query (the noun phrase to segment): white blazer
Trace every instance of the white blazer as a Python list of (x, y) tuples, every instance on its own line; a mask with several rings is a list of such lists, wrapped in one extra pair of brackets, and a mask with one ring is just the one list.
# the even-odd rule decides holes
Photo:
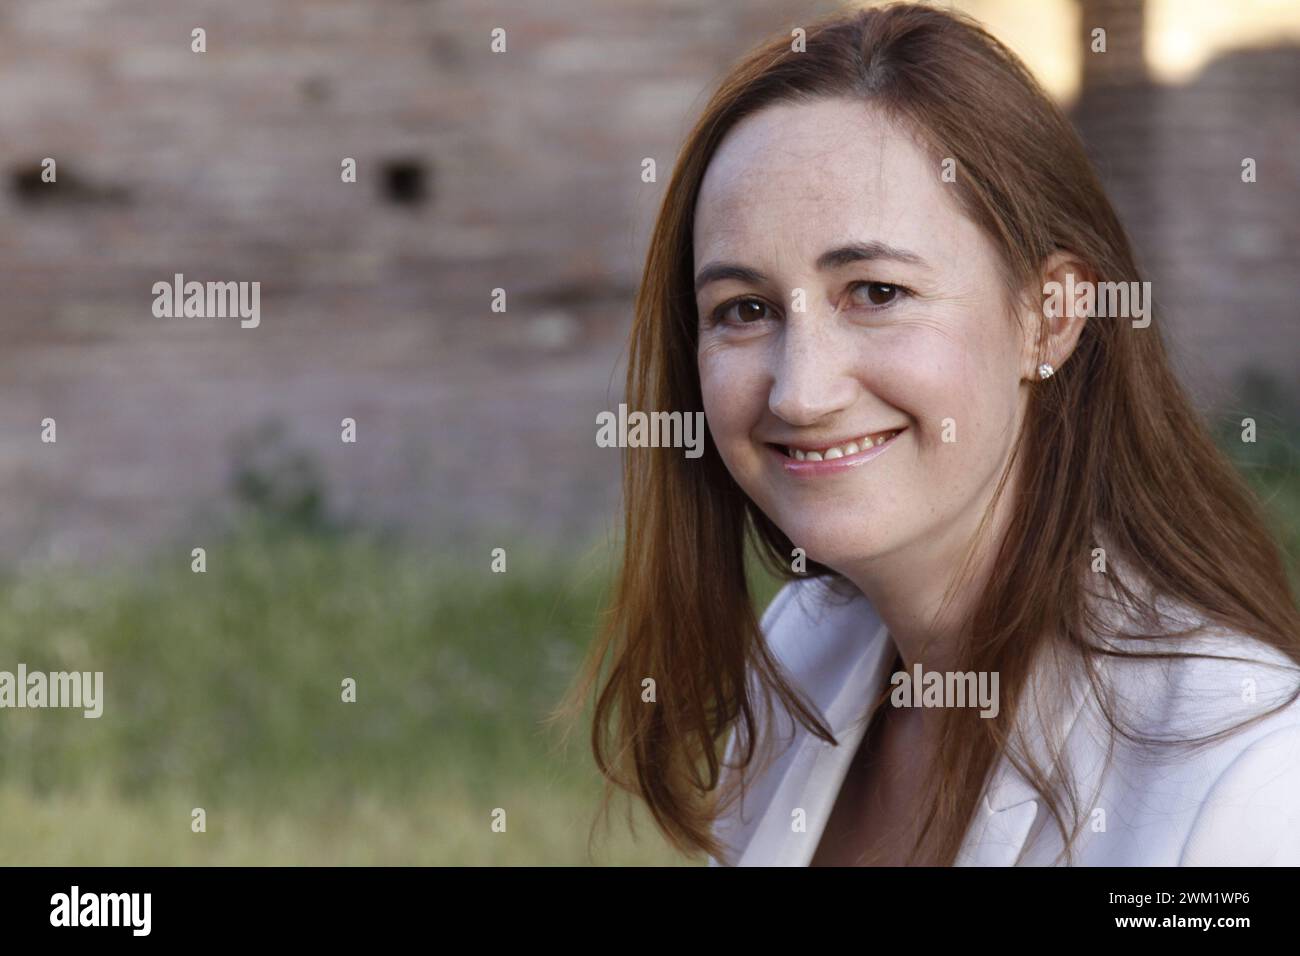
[[(1195, 750), (1144, 751), (1109, 728), (1081, 668), (1059, 670), (1036, 663), (1021, 725), (1046, 770), (1043, 726), (1055, 727), (1055, 741), (1063, 741), (1086, 821), (1074, 845), (1077, 866), (1234, 865), (1300, 865), (1300, 700), (1240, 731)], [(747, 780), (744, 798), (716, 821), (713, 831), (727, 849), (722, 861), (710, 858), (710, 865), (807, 865), (812, 859), (852, 758), (864, 734), (870, 705), (887, 688), (897, 648), (866, 597), (828, 601), (824, 582), (806, 578), (785, 585), (761, 619), (766, 642), (792, 681), (821, 711), (839, 746), (822, 742), (778, 708), (780, 755), (758, 779)], [(1209, 627), (1171, 648), (1252, 659), (1252, 663), (1198, 659), (1128, 662), (1103, 657), (1103, 675), (1119, 696), (1111, 701), (1144, 737), (1187, 739), (1232, 726), (1285, 700), (1296, 685), (1295, 664), (1260, 641)], [(1051, 865), (1063, 846), (1057, 826), (1034, 788), (1003, 755), (995, 766), (957, 859), (958, 866)], [(734, 732), (725, 759), (733, 762)], [(1289, 666), (1284, 670), (1264, 666), (1267, 661)]]

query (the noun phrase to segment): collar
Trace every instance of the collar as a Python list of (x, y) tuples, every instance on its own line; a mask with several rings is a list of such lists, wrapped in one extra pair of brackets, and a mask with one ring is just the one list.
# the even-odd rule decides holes
[[(755, 824), (737, 864), (807, 866), (813, 857), (853, 757), (862, 741), (870, 716), (870, 704), (886, 689), (897, 648), (873, 609), (864, 600), (853, 602), (830, 630), (837, 662), (838, 683), (819, 682), (800, 686), (822, 713), (838, 744), (833, 746), (812, 736), (803, 726), (795, 726), (791, 746), (771, 767), (780, 778)], [(1040, 794), (1003, 754), (996, 761), (957, 858), (956, 865), (1011, 865), (1017, 860), (1037, 816)], [(1087, 697), (1087, 681), (1078, 669), (1060, 670), (1056, 656), (1045, 649), (1034, 664), (1017, 720), (1019, 733), (1013, 738), (1026, 742), (1039, 766), (1051, 767), (1048, 741), (1061, 748), (1077, 723)], [(806, 831), (797, 831), (793, 825), (798, 810), (803, 810)], [(864, 631), (873, 637), (862, 641)]]
[[(869, 623), (874, 629), (874, 636), (864, 643), (861, 629), (857, 633), (857, 648), (845, 664), (843, 680), (827, 694), (808, 693), (821, 712), (839, 746), (833, 746), (809, 734), (802, 726), (795, 727), (794, 755), (787, 754), (778, 765), (784, 765), (784, 773), (738, 863), (742, 865), (783, 865), (806, 866), (811, 860), (850, 763), (864, 735), (869, 718), (870, 703), (885, 687), (896, 650), (885, 628), (873, 614)], [(806, 832), (797, 832), (792, 825), (794, 811), (802, 809), (808, 825)]]
[[(982, 797), (978, 804), (955, 862), (959, 866), (1011, 866), (1018, 862), (1038, 815), (1041, 793), (1020, 771), (1005, 753), (997, 758)], [(1063, 754), (1082, 713), (1090, 690), (1084, 672), (1077, 667), (1060, 668), (1060, 658), (1049, 648), (1043, 648), (1032, 668), (1016, 720), (1016, 731), (1012, 739), (1029, 751), (1038, 767), (1051, 770), (1053, 750)], [(1093, 757), (1074, 754), (1070, 762), (1091, 762)]]

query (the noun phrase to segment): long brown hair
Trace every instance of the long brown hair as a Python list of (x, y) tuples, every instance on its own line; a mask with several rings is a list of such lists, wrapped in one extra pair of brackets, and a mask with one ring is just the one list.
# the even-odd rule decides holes
[[(1300, 663), (1300, 618), (1283, 561), (1250, 491), (1215, 445), (1171, 369), (1157, 321), (1145, 329), (1107, 318), (1087, 321), (1070, 359), (1054, 377), (1034, 388), (998, 494), (1018, 463), (1018, 503), (969, 620), (960, 669), (1000, 673), (1003, 714), (1015, 715), (1037, 649), (1050, 641), (1075, 649), (1089, 666), (1103, 654), (1088, 637), (1104, 628), (1088, 580), (1099, 578), (1149, 625), (1125, 636), (1171, 636), (1153, 598), (1180, 601), (1211, 623), (1254, 637)], [(627, 401), (635, 410), (702, 410), (697, 363), (697, 318), (692, 285), (694, 208), (703, 175), (720, 141), (739, 120), (773, 103), (848, 96), (873, 104), (918, 133), (937, 159), (954, 158), (960, 202), (1000, 249), (1008, 287), (1023, 296), (1053, 251), (1066, 250), (1104, 282), (1140, 280), (1128, 239), (1069, 122), (1011, 52), (969, 18), (925, 6), (897, 4), (824, 16), (806, 27), (806, 51), (793, 51), (789, 36), (776, 36), (745, 57), (725, 78), (684, 143), (659, 212), (635, 305), (627, 375)], [(777, 703), (818, 738), (835, 741), (819, 714), (783, 676), (761, 635), (747, 584), (746, 555), (751, 545), (771, 572), (785, 578), (838, 575), (812, 562), (801, 576), (787, 565), (793, 544), (741, 491), (708, 438), (701, 460), (655, 449), (628, 450), (625, 460), (623, 556), (605, 626), (560, 713), (572, 715), (608, 668), (595, 700), (592, 746), (609, 797), (619, 788), (641, 797), (668, 840), (685, 853), (722, 854), (711, 827), (734, 794), (720, 800), (720, 744), (735, 730), (737, 781), (754, 759), (761, 709)], [(947, 710), (914, 853), (942, 865), (954, 862), (986, 778), (999, 755), (1008, 752), (1010, 722), (975, 719), (963, 708)], [(1019, 767), (1044, 795), (1068, 851), (1081, 826), (1079, 806), (1063, 811), (1069, 769), (1029, 764)], [(1144, 588), (1115, 574), (1091, 575), (1089, 559), (1102, 540), (1138, 568)], [(656, 683), (656, 701), (644, 702), (646, 677)], [(1138, 657), (1205, 656), (1158, 652)]]

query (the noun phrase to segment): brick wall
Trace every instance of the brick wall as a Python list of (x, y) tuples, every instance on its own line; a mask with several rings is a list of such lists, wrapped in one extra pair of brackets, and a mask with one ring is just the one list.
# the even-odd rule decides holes
[[(292, 442), (318, 458), (337, 508), (404, 529), (436, 547), (493, 534), (569, 542), (608, 530), (617, 497), (618, 458), (593, 447), (595, 413), (619, 402), (619, 360), (648, 231), (680, 140), (723, 69), (757, 39), (832, 6), (754, 0), (556, 0), (504, 3), (463, 0), (7, 0), (0, 8), (0, 279), (6, 348), (0, 354), (0, 555), (25, 561), (125, 559), (176, 535), (184, 548), (229, 506), (230, 441), (265, 421), (282, 421)], [(1128, 74), (1100, 83), (1095, 63), (1078, 115), (1192, 356), (1220, 377), (1254, 362), (1294, 376), (1297, 89), (1294, 50), (1226, 56), (1186, 89), (1157, 90)], [(155, 320), (150, 287), (178, 271), (193, 279), (261, 281), (263, 326)], [(1259, 160), (1260, 183), (1240, 184), (1240, 155)], [(358, 419), (360, 444), (340, 446), (339, 420)], [(39, 183), (40, 160), (58, 160), (58, 189)], [(510, 313), (490, 313), (488, 291), (508, 288)], [(488, 52), (489, 30), (507, 28), (508, 54)], [(38, 443), (39, 422), (58, 420), (58, 445)], [(640, 182), (640, 159), (657, 159), (661, 183)], [(341, 158), (357, 159), (360, 182), (340, 182)], [(208, 53), (189, 52), (193, 27), (206, 28)]]

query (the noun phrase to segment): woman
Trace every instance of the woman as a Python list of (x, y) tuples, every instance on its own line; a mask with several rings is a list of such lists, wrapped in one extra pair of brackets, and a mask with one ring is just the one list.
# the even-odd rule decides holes
[[(1077, 290), (1140, 281), (1127, 239), (1071, 127), (1014, 56), (971, 21), (930, 7), (900, 5), (830, 16), (807, 28), (806, 50), (782, 36), (756, 50), (728, 75), (686, 141), (657, 221), (637, 302), (627, 381), (631, 408), (706, 412), (710, 440), (699, 460), (666, 450), (629, 451), (625, 475), (626, 537), (615, 602), (577, 691), (590, 689), (609, 662), (595, 710), (595, 758), (611, 784), (640, 796), (674, 845), (727, 864), (1077, 864), (1300, 863), (1300, 618), (1283, 563), (1250, 495), (1212, 443), (1169, 367), (1157, 322), (1114, 314)], [(747, 543), (788, 583), (757, 623), (745, 574)]]

